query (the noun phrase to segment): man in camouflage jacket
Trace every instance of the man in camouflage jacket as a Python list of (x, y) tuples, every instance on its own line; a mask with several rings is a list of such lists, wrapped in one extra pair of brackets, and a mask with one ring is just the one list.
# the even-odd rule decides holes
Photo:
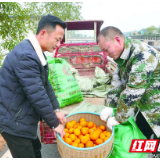
[[(122, 32), (118, 28), (112, 27), (107, 27), (100, 31), (98, 38), (98, 43), (101, 50), (105, 52), (117, 63), (117, 67), (114, 73), (113, 78), (111, 85), (112, 89), (108, 92), (107, 99), (107, 103), (109, 107), (106, 107), (106, 109), (110, 107), (117, 108), (116, 115), (115, 113), (115, 118), (118, 122), (122, 122), (127, 121), (130, 116), (134, 117), (136, 113), (137, 107), (140, 111), (150, 126), (157, 137), (160, 137), (160, 53), (156, 50), (147, 44), (137, 40), (132, 40), (125, 38)], [(109, 114), (106, 110), (106, 112), (109, 117)]]

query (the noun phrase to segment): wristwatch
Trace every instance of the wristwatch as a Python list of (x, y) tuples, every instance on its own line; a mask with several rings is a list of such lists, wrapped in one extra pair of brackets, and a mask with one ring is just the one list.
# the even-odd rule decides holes
[(53, 111), (56, 113), (57, 112), (61, 112), (61, 109), (57, 109)]

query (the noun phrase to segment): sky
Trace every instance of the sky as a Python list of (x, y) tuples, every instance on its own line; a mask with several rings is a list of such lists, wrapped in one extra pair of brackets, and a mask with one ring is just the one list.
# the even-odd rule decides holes
[(107, 26), (114, 26), (118, 28), (123, 32), (128, 32), (138, 30), (136, 31), (143, 29), (141, 28), (146, 28), (151, 26), (160, 27), (160, 0), (108, 0), (102, 1), (98, 0), (94, 1), (88, 0), (84, 0), (86, 1), (80, 1), (83, 3), (81, 11), (81, 14), (85, 20), (103, 20), (104, 22), (101, 28), (101, 29)]

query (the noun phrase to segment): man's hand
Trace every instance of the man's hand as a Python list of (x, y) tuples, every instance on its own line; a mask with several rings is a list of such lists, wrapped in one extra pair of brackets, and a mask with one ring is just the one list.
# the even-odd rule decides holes
[(121, 124), (114, 118), (116, 117), (110, 117), (107, 122), (107, 126), (112, 130), (112, 127), (116, 125)]
[(113, 108), (109, 107), (105, 107), (107, 108), (104, 108), (100, 114), (100, 116), (101, 120), (106, 121), (108, 121), (106, 120), (110, 117), (112, 117), (113, 112)]
[[(62, 124), (60, 124), (55, 128), (52, 130), (55, 131), (55, 132), (60, 134), (60, 135), (62, 139), (65, 134), (64, 128)], [(55, 136), (56, 138), (56, 133)]]
[(56, 112), (56, 115), (61, 123), (64, 124), (62, 123), (66, 123), (67, 119), (65, 118), (65, 114), (62, 112)]

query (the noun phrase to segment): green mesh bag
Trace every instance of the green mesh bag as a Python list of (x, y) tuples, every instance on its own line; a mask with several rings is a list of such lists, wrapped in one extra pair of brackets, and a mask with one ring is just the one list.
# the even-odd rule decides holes
[(59, 104), (61, 108), (68, 105), (72, 104), (77, 103), (83, 100), (83, 96), (82, 95), (78, 84), (76, 80), (72, 74), (72, 72), (70, 71), (68, 63), (63, 59), (58, 58), (52, 58), (49, 56), (47, 56), (47, 61), (49, 65), (49, 74), (48, 79), (52, 86), (59, 103)]

